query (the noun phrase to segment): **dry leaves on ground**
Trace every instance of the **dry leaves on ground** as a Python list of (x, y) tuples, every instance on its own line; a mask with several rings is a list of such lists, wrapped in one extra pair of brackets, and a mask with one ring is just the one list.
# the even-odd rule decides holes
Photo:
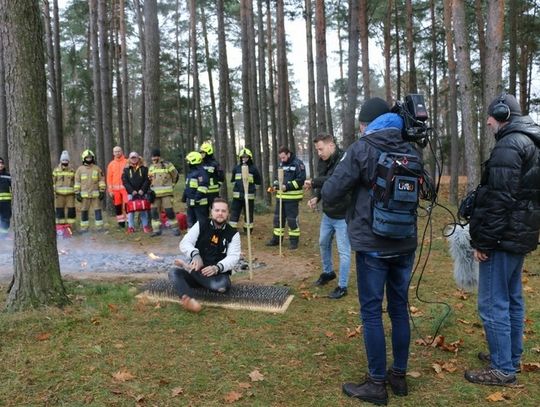
[(39, 341), (45, 341), (50, 339), (51, 335), (51, 334), (47, 332), (43, 332), (36, 335), (36, 339)]
[(532, 372), (539, 371), (540, 369), (540, 363), (538, 362), (535, 362), (531, 363), (523, 363), (522, 366), (522, 370), (525, 372)]
[(505, 401), (511, 399), (505, 393), (498, 391), (487, 396), (486, 399), (486, 400), (490, 402), (494, 402)]
[(243, 397), (242, 393), (241, 393), (234, 391), (230, 391), (232, 392), (227, 393), (224, 398), (225, 402), (229, 404), (233, 403), (239, 400)]
[(257, 369), (256, 369), (249, 373), (249, 376), (252, 382), (261, 381), (265, 380), (264, 379), (264, 375)]
[(133, 379), (137, 376), (135, 376), (125, 369), (123, 369), (117, 372), (112, 375), (114, 380), (122, 382), (125, 382)]
[(180, 395), (184, 394), (184, 389), (181, 387), (176, 387), (171, 390), (171, 397), (176, 397)]

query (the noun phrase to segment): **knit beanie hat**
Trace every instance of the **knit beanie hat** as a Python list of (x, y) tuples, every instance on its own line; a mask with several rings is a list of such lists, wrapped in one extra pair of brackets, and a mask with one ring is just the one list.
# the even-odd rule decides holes
[(60, 157), (60, 162), (66, 161), (70, 161), (70, 159), (69, 154), (67, 150), (63, 150)]
[(151, 155), (153, 157), (159, 157), (161, 156), (160, 149), (158, 148), (154, 148), (153, 150), (152, 148)]
[(370, 123), (375, 119), (383, 114), (390, 112), (390, 107), (386, 101), (378, 97), (374, 97), (367, 100), (362, 104), (361, 109), (359, 115), (359, 121), (363, 123)]
[(514, 95), (504, 93), (499, 95), (495, 98), (493, 100), (490, 104), (488, 108), (488, 116), (492, 116), (495, 106), (500, 103), (504, 103), (510, 110), (510, 116), (521, 116), (522, 114), (521, 108), (519, 103)]

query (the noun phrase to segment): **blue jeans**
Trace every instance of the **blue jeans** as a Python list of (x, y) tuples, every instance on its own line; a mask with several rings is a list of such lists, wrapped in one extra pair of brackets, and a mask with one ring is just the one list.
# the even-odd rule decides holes
[(523, 348), (523, 338), (525, 307), (522, 292), (522, 285), (521, 278), (524, 256), (502, 251), (492, 251), (487, 253), (488, 259), (480, 263), (479, 272), (478, 305), (479, 314), (483, 323), (491, 357), (491, 367), (499, 370), (507, 374), (515, 374), (515, 369), (519, 367)]
[[(148, 227), (149, 225), (149, 211), (143, 211), (138, 213), (140, 213), (140, 219), (143, 227)], [(127, 217), (128, 219), (128, 227), (130, 227), (134, 228), (135, 226), (135, 216), (136, 212), (130, 212)], [(132, 195), (128, 195), (128, 200), (131, 201), (132, 199)]]
[(332, 242), (335, 235), (339, 257), (339, 276), (338, 285), (343, 288), (348, 287), (351, 253), (351, 248), (347, 232), (347, 225), (345, 219), (336, 219), (329, 217), (323, 213), (320, 226), (320, 234), (319, 241), (320, 251), (324, 273), (331, 273), (333, 269)]
[(408, 288), (414, 260), (414, 252), (389, 258), (383, 258), (360, 252), (356, 252), (357, 281), (361, 315), (364, 331), (364, 342), (367, 355), (369, 375), (376, 380), (384, 380), (386, 376), (386, 350), (385, 337), (382, 319), (382, 304), (386, 285), (387, 308), (388, 314), (391, 320), (392, 332), (393, 369), (397, 372), (405, 372), (407, 368), (410, 339), (410, 330), (408, 308)]

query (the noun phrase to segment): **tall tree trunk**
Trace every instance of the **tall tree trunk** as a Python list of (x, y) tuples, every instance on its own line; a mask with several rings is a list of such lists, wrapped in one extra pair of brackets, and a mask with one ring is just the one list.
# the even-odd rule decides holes
[[(358, 87), (358, 77), (359, 39), (360, 32), (359, 28), (359, 24), (361, 20), (360, 15), (360, 9), (365, 6), (366, 0), (349, 0), (349, 14), (348, 18), (349, 22), (348, 66), (347, 103), (347, 108), (343, 125), (343, 146), (345, 149), (354, 142), (356, 138), (355, 125), (355, 114), (357, 105)], [(361, 32), (367, 35), (367, 28)], [(366, 11), (364, 7), (364, 12)]]
[[(364, 94), (364, 98), (367, 99), (371, 98), (370, 74), (369, 51), (369, 38), (368, 15), (368, 0), (361, 0), (353, 3), (358, 3), (358, 22), (360, 41), (362, 53), (362, 77)], [(358, 59), (358, 55), (356, 55), (356, 59)]]
[(197, 16), (195, 0), (190, 0), (190, 24), (191, 56), (191, 63), (193, 83), (194, 118), (195, 134), (198, 146), (202, 144), (203, 140), (202, 127), (202, 114), (201, 107), (200, 84), (199, 79), (198, 56), (197, 50), (198, 46), (197, 35)]
[(7, 166), (9, 166), (8, 144), (7, 137), (7, 117), (6, 96), (5, 89), (6, 91), (5, 74), (5, 64), (3, 47), (2, 34), (0, 28), (0, 155), (4, 160)]
[(413, 9), (412, 0), (406, 0), (407, 19), (406, 20), (407, 43), (408, 61), (408, 85), (407, 89), (408, 93), (416, 93), (418, 92), (416, 67), (415, 62), (415, 45), (413, 27)]
[(464, 138), (465, 150), (465, 160), (467, 175), (467, 184), (468, 190), (472, 190), (478, 183), (479, 179), (478, 163), (479, 161), (479, 154), (477, 142), (475, 138), (474, 125), (475, 119), (474, 114), (475, 108), (470, 53), (466, 25), (464, 0), (453, 0), (452, 9), (457, 60), (457, 73), (460, 85), (459, 89), (462, 103), (461, 109), (462, 117), (462, 133)]
[[(211, 56), (210, 56), (206, 17), (203, 5), (201, 5), (200, 9), (201, 13), (201, 21), (203, 32), (205, 55), (206, 65), (208, 76), (209, 87), (211, 106), (212, 134), (212, 138), (216, 147), (217, 151), (221, 150), (222, 146), (218, 137), (217, 138), (218, 131), (218, 127), (216, 107), (216, 102), (214, 88), (212, 69)], [(223, 164), (225, 162), (220, 162)]]
[(459, 157), (459, 144), (458, 121), (457, 113), (458, 109), (457, 102), (456, 63), (454, 53), (454, 44), (452, 24), (452, 0), (444, 0), (444, 18), (445, 36), (447, 52), (448, 72), (448, 94), (449, 104), (448, 109), (449, 133), (451, 138), (450, 169), (450, 193), (449, 198), (452, 205), (457, 205), (458, 201)]
[(129, 76), (127, 57), (126, 29), (125, 8), (125, 0), (120, 0), (119, 8), (120, 14), (119, 18), (120, 40), (121, 67), (122, 81), (122, 87), (121, 91), (122, 95), (122, 120), (124, 127), (124, 143), (123, 147), (127, 152), (132, 151), (131, 130), (129, 112), (129, 84), (128, 80)]
[[(97, 0), (89, 0), (90, 34), (91, 44), (92, 66), (93, 89), (94, 107), (94, 120), (95, 142), (95, 152), (97, 160), (103, 165), (105, 159), (104, 148), (103, 125), (103, 116), (101, 92), (101, 76), (98, 39), (97, 26)], [(84, 147), (87, 148), (91, 147), (91, 144)]]
[(517, 58), (518, 40), (518, 19), (521, 15), (521, 9), (519, 6), (519, 0), (510, 0), (508, 10), (509, 18), (509, 46), (508, 44), (509, 52), (509, 76), (508, 74), (509, 85), (508, 92), (513, 95), (516, 95), (517, 85), (516, 87), (517, 79), (517, 67), (518, 62)]
[(398, 1), (396, 0), (394, 2), (394, 17), (395, 23), (394, 21), (396, 52), (396, 99), (399, 100), (401, 99), (401, 68), (400, 45), (399, 20)]
[[(436, 9), (435, 0), (430, 0), (430, 12), (432, 32), (431, 33), (431, 43), (432, 81), (431, 127), (436, 130), (432, 133), (431, 146), (438, 146), (439, 123), (438, 110), (439, 99), (438, 84), (438, 53), (437, 34), (438, 30), (436, 16)], [(429, 149), (433, 157), (433, 164), (431, 170), (432, 179), (435, 179), (441, 175), (440, 173), (441, 169), (438, 165), (441, 161), (441, 157), (438, 156), (439, 149), (435, 148)]]
[(102, 109), (103, 129), (103, 149), (104, 156), (99, 158), (99, 162), (102, 168), (106, 168), (106, 163), (108, 162), (108, 158), (112, 156), (113, 143), (112, 136), (112, 100), (111, 81), (110, 54), (108, 36), (108, 19), (107, 4), (106, 0), (98, 0), (98, 24), (99, 28), (98, 32), (100, 67)]
[[(227, 56), (224, 16), (224, 0), (216, 0), (216, 10), (218, 26), (217, 32), (218, 36), (218, 52), (219, 56), (218, 60), (219, 72), (219, 109), (218, 138), (222, 147), (218, 152), (220, 163), (225, 165), (230, 162), (227, 152), (228, 150), (227, 125), (227, 100), (228, 76), (229, 74)], [(221, 194), (224, 198), (228, 198), (227, 187), (227, 183), (224, 183), (221, 189)], [(234, 145), (234, 134), (228, 139), (233, 141)], [(233, 146), (233, 154), (236, 153)]]
[(267, 20), (267, 32), (266, 30), (268, 49), (268, 67), (269, 77), (268, 102), (270, 119), (270, 123), (272, 152), (270, 161), (272, 162), (273, 173), (271, 175), (271, 179), (277, 179), (277, 166), (273, 163), (277, 160), (278, 138), (278, 133), (276, 120), (275, 101), (275, 83), (274, 78), (273, 47), (272, 24), (270, 0), (266, 0)]
[(278, 101), (277, 124), (279, 146), (288, 144), (287, 109), (287, 92), (288, 86), (287, 79), (287, 72), (288, 68), (286, 54), (285, 26), (284, 25), (284, 7), (283, 0), (276, 0), (276, 27), (277, 49), (277, 79)]
[(326, 118), (325, 88), (326, 80), (325, 76), (326, 70), (326, 62), (327, 58), (326, 51), (326, 32), (325, 9), (324, 0), (316, 0), (315, 21), (316, 55), (316, 83), (317, 115), (317, 133), (328, 133), (328, 126)]
[(338, 63), (339, 77), (338, 81), (339, 85), (336, 94), (336, 98), (339, 97), (339, 121), (341, 124), (341, 128), (343, 132), (346, 110), (346, 106), (347, 96), (344, 87), (345, 82), (344, 69), (344, 46), (343, 48), (344, 37), (343, 32), (347, 32), (349, 28), (344, 25), (351, 23), (348, 21), (346, 22), (344, 18), (339, 18), (341, 6), (341, 0), (337, 0), (335, 13), (336, 17), (336, 23), (338, 54)]
[[(269, 146), (268, 122), (267, 101), (266, 96), (267, 92), (265, 66), (265, 46), (264, 15), (263, 11), (262, 0), (257, 0), (257, 17), (258, 51), (257, 57), (258, 65), (258, 82), (259, 86), (258, 99), (260, 108), (261, 142), (261, 146)], [(265, 185), (269, 185), (269, 175), (268, 170), (270, 163), (270, 148), (262, 148), (261, 186), (263, 186), (259, 188), (260, 192), (260, 196), (264, 198), (267, 204), (271, 205), (270, 195), (266, 191)]]
[[(485, 62), (485, 67), (481, 70), (484, 72), (483, 103), (481, 111), (482, 124), (486, 122), (486, 112), (485, 110), (494, 97), (502, 91), (502, 76), (503, 44), (505, 0), (487, 0), (487, 7), (486, 47)], [(495, 143), (494, 137), (481, 132), (482, 145), (481, 158), (482, 162), (489, 157), (490, 152)]]
[(55, 72), (56, 78), (55, 82), (56, 86), (57, 106), (58, 113), (56, 119), (57, 119), (56, 128), (58, 141), (61, 149), (64, 147), (64, 136), (63, 113), (63, 92), (62, 69), (61, 55), (60, 32), (59, 11), (58, 0), (53, 0), (53, 32), (54, 42), (53, 44), (54, 54)]
[(48, 85), (47, 83), (48, 93), (48, 103), (51, 107), (48, 110), (50, 114), (49, 126), (49, 142), (51, 157), (51, 163), (54, 163), (58, 161), (62, 148), (62, 144), (58, 138), (57, 126), (58, 120), (57, 121), (58, 110), (57, 101), (58, 103), (56, 80), (53, 43), (53, 36), (51, 22), (49, 0), (43, 0), (44, 11), (44, 23), (47, 57)]
[[(308, 130), (309, 138), (308, 142), (309, 148), (309, 157), (311, 174), (315, 175), (315, 157), (313, 145), (313, 141), (316, 135), (317, 130), (316, 111), (315, 86), (314, 61), (313, 58), (313, 26), (312, 19), (313, 13), (311, 0), (305, 0), (306, 31), (307, 57), (308, 81)], [(344, 139), (346, 133), (344, 131)]]
[(130, 150), (126, 147), (125, 138), (125, 131), (123, 117), (123, 103), (124, 105), (122, 87), (123, 89), (122, 80), (121, 64), (120, 25), (120, 1), (113, 1), (112, 14), (112, 30), (111, 35), (113, 47), (112, 57), (113, 61), (115, 82), (116, 82), (116, 111), (117, 127), (118, 141), (116, 142), (113, 134), (113, 144), (120, 145), (128, 155)]
[(144, 23), (143, 12), (139, 0), (134, 0), (135, 13), (137, 18), (138, 35), (139, 43), (139, 47), (141, 55), (142, 72), (143, 74), (141, 80), (141, 101), (139, 123), (141, 138), (139, 146), (139, 150), (142, 151), (144, 156), (147, 157), (145, 152), (146, 138), (145, 129), (146, 131), (146, 81), (145, 74), (147, 61), (146, 42), (145, 28)]
[(16, 2), (9, 0), (1, 0), (0, 5), (0, 37), (4, 43), (4, 59), (6, 75), (6, 92), (9, 154), (11, 158), (13, 195), (13, 229), (15, 233), (14, 246), (14, 276), (6, 303), (6, 309), (14, 311), (46, 305), (62, 306), (69, 302), (61, 278), (52, 213), (54, 212), (52, 183), (42, 181), (44, 174), (51, 174), (52, 168), (50, 162), (42, 158), (49, 156), (46, 106), (47, 102), (42, 20), (38, 2), (30, 0), (23, 0)]
[(384, 74), (385, 96), (387, 102), (391, 104), (392, 98), (391, 68), (391, 45), (392, 41), (391, 36), (392, 20), (393, 0), (388, 0), (387, 2), (386, 15), (384, 19), (384, 26), (383, 30), (384, 42), (384, 50), (385, 70)]
[(160, 38), (157, 11), (157, 0), (145, 0), (143, 8), (144, 14), (144, 25), (146, 58), (146, 62), (144, 66), (145, 88), (145, 95), (144, 93), (146, 118), (145, 120), (144, 157), (151, 157), (151, 149), (160, 147), (159, 118), (160, 96), (160, 62), (159, 58), (160, 52), (160, 46), (159, 44)]

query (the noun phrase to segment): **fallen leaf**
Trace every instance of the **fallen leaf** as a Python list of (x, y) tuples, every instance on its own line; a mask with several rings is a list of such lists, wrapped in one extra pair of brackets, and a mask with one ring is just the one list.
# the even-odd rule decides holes
[(241, 382), (240, 384), (239, 382), (239, 387), (243, 389), (248, 389), (252, 387), (253, 386), (249, 383), (245, 382)]
[(525, 372), (532, 372), (540, 370), (540, 363), (536, 362), (532, 363), (523, 363), (522, 366), (522, 370)]
[(184, 393), (184, 389), (181, 387), (176, 387), (171, 390), (171, 397), (176, 397), (183, 394)]
[(131, 380), (135, 378), (135, 376), (133, 375), (128, 371), (124, 369), (117, 372), (112, 375), (115, 380), (123, 382)]
[(459, 291), (454, 292), (454, 296), (462, 300), (467, 300), (468, 298), (467, 294), (463, 291), (461, 290), (457, 290)]
[(359, 325), (354, 328), (355, 329), (346, 328), (347, 334), (346, 332), (346, 337), (350, 338), (358, 335), (361, 333), (362, 327), (363, 326)]
[(474, 329), (464, 329), (464, 332), (468, 334), (472, 334), (476, 332), (475, 331)]
[(406, 375), (414, 378), (418, 378), (421, 377), (421, 373), (419, 372), (413, 371), (409, 371), (411, 372), (407, 372)]
[(359, 314), (358, 311), (349, 310), (346, 312), (350, 315), (357, 315)]
[(452, 373), (456, 371), (457, 369), (456, 365), (453, 363), (449, 362), (445, 362), (442, 366), (442, 369), (450, 373)]
[(326, 354), (323, 352), (317, 352), (312, 354), (314, 356), (323, 356)]
[(116, 349), (122, 349), (126, 346), (122, 343), (117, 343), (113, 345)]
[(241, 399), (243, 395), (242, 394), (235, 391), (230, 391), (224, 398), (225, 402), (231, 404), (229, 403), (233, 403)]
[(540, 353), (540, 347), (536, 347), (531, 349), (533, 352)]
[(304, 299), (311, 300), (309, 299), (313, 298), (313, 294), (310, 292), (306, 290), (300, 292), (302, 298)]
[(442, 371), (442, 366), (438, 363), (434, 363), (433, 362), (432, 367), (437, 374), (441, 373)]
[(461, 323), (466, 325), (470, 325), (472, 323), (468, 321), (463, 319), (457, 319), (457, 321)]
[(92, 317), (90, 321), (91, 321), (92, 324), (97, 326), (98, 325), (100, 324), (100, 321), (98, 317)]
[(47, 332), (42, 332), (37, 335), (36, 338), (39, 341), (45, 341), (50, 339), (51, 334)]
[(506, 400), (505, 395), (501, 392), (496, 392), (491, 394), (486, 397), (486, 400), (492, 402), (504, 401)]
[(328, 338), (332, 338), (336, 335), (334, 333), (330, 331), (326, 331), (325, 333), (325, 337), (326, 335)]
[(123, 390), (115, 388), (116, 389), (111, 389), (111, 393), (118, 395), (123, 394)]
[(108, 304), (108, 307), (110, 311), (114, 313), (118, 312), (118, 305), (114, 304)]
[(256, 369), (249, 373), (249, 377), (250, 377), (252, 382), (261, 381), (265, 380), (264, 379), (264, 375), (260, 373), (258, 369)]
[(458, 303), (453, 306), (457, 309), (462, 309), (464, 306), (464, 304), (462, 303)]
[(524, 286), (523, 289), (524, 292), (533, 292), (535, 291), (532, 287), (527, 285), (528, 286)]
[(155, 309), (159, 309), (162, 308), (160, 302), (157, 302), (155, 306), (154, 307)]
[(143, 402), (145, 400), (145, 396), (143, 395), (139, 395), (135, 397), (136, 402), (139, 403)]

